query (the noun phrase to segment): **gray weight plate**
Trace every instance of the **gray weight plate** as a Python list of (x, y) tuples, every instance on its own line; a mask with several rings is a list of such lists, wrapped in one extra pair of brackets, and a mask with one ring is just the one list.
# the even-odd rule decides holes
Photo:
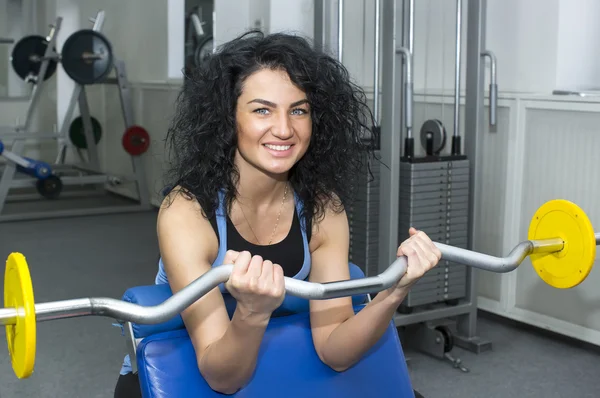
[(379, 203), (380, 204), (378, 200), (372, 200), (364, 201), (360, 200), (362, 201), (355, 201), (350, 207), (350, 212), (356, 213), (358, 214), (366, 212), (378, 211), (379, 207)]
[(445, 177), (451, 175), (462, 175), (469, 176), (469, 168), (448, 169), (444, 168), (445, 169), (427, 169), (423, 170), (415, 169), (409, 169), (401, 170), (401, 176), (412, 176), (416, 178), (422, 178), (442, 176)]
[(465, 289), (459, 290), (452, 292), (447, 293), (418, 295), (417, 296), (409, 294), (403, 303), (402, 307), (406, 308), (406, 307), (410, 308), (439, 303), (446, 301), (446, 300), (459, 299), (465, 298), (466, 294), (466, 286)]
[(469, 159), (462, 159), (460, 160), (451, 160), (447, 162), (448, 167), (451, 168), (467, 168), (470, 166), (470, 162)]
[(455, 275), (450, 279), (439, 279), (427, 278), (423, 277), (411, 288), (411, 292), (417, 293), (421, 292), (430, 291), (442, 292), (447, 293), (448, 291), (460, 286), (466, 284), (466, 275)]
[(379, 234), (379, 224), (376, 222), (370, 222), (370, 223), (354, 221), (349, 224), (350, 234), (358, 236), (368, 233), (372, 235), (373, 234)]
[(353, 252), (358, 253), (362, 253), (366, 255), (370, 254), (371, 253), (377, 253), (379, 249), (378, 243), (376, 242), (367, 242), (363, 240), (364, 241), (354, 241), (352, 245), (352, 248)]
[(421, 226), (420, 229), (424, 229), (426, 227), (444, 226), (448, 228), (457, 225), (455, 226), (462, 227), (460, 226), (466, 227), (468, 222), (468, 216), (446, 217), (430, 217), (426, 218), (424, 217), (412, 217), (400, 216), (398, 221), (404, 225), (408, 225), (408, 226), (417, 224)]
[(409, 295), (411, 299), (419, 300), (428, 300), (432, 303), (438, 301), (442, 301), (450, 296), (454, 296), (462, 294), (466, 291), (466, 281), (462, 284), (458, 284), (451, 287), (444, 288), (444, 287), (428, 289), (420, 290), (416, 290), (415, 287), (411, 288)]
[(460, 209), (464, 207), (468, 207), (468, 201), (463, 200), (456, 202), (443, 198), (439, 198), (416, 200), (411, 200), (403, 198), (400, 199), (400, 208), (411, 209), (431, 208), (450, 209)]
[(435, 204), (428, 206), (424, 206), (412, 207), (400, 201), (399, 209), (401, 214), (406, 215), (414, 215), (429, 214), (433, 213), (438, 214), (445, 214), (449, 216), (461, 214), (468, 214), (468, 202), (464, 201), (460, 201), (456, 203), (441, 203)]
[(454, 190), (469, 190), (469, 185), (468, 181), (466, 182), (454, 182), (439, 184), (407, 184), (400, 187), (400, 191), (409, 192), (407, 193), (415, 194), (429, 192), (435, 192), (437, 193), (446, 192), (447, 197), (453, 195)]
[(460, 210), (451, 213), (449, 212), (429, 212), (406, 214), (408, 213), (399, 213), (399, 221), (400, 221), (406, 224), (425, 223), (433, 221), (445, 222), (446, 225), (450, 225), (455, 223), (468, 222), (467, 220), (468, 214), (467, 210)]
[(467, 189), (458, 189), (446, 190), (442, 189), (438, 190), (433, 190), (421, 192), (417, 192), (409, 190), (400, 190), (399, 199), (402, 201), (411, 201), (413, 202), (428, 199), (432, 199), (436, 198), (443, 199), (462, 198), (466, 198), (468, 201), (469, 195), (468, 187)]
[(435, 161), (435, 162), (412, 163), (410, 162), (400, 162), (400, 167), (401, 173), (408, 171), (421, 170), (446, 170), (449, 166), (448, 162)]
[[(440, 234), (444, 233), (451, 237), (456, 235), (458, 233), (466, 233), (468, 229), (468, 225), (449, 225), (438, 223), (425, 223), (422, 225), (414, 226), (427, 232), (433, 234), (439, 233)], [(407, 223), (399, 224), (399, 231), (402, 231), (404, 234), (412, 225)]]
[(446, 131), (442, 122), (436, 119), (430, 119), (425, 121), (421, 127), (420, 134), (420, 139), (422, 147), (427, 153), (429, 155), (439, 154), (446, 144)]
[(445, 161), (441, 161), (425, 162), (416, 163), (406, 162), (401, 162), (400, 165), (401, 174), (412, 171), (435, 170), (457, 170), (463, 169), (468, 171), (470, 166), (469, 160), (455, 160)]
[[(413, 178), (418, 178), (441, 177), (447, 177), (449, 170), (445, 169), (435, 170), (406, 170), (405, 172), (401, 172), (401, 176), (410, 176)], [(458, 175), (455, 171), (454, 174)], [(469, 174), (465, 173), (467, 175)]]
[(401, 175), (400, 182), (400, 186), (413, 185), (443, 184), (452, 183), (469, 182), (469, 174), (457, 174), (441, 176), (427, 177), (421, 177), (417, 178), (407, 174), (405, 175)]

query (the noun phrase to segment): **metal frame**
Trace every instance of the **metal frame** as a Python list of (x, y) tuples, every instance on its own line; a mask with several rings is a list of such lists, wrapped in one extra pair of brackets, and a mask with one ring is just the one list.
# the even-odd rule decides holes
[[(50, 134), (30, 132), (31, 116), (41, 92), (42, 86), (41, 81), (39, 85), (34, 86), (25, 124), (7, 135), (14, 141), (10, 151), (18, 155), (22, 155), (25, 139), (55, 138), (58, 143), (57, 155), (53, 169), (62, 173), (61, 179), (64, 185), (82, 185), (103, 184), (116, 185), (128, 182), (135, 182), (138, 198), (137, 203), (129, 205), (112, 205), (90, 208), (32, 212), (12, 214), (1, 214), (5, 203), (13, 201), (39, 199), (39, 195), (33, 194), (9, 195), (9, 189), (31, 187), (36, 185), (36, 179), (31, 177), (17, 179), (15, 163), (7, 162), (0, 180), (0, 222), (50, 218), (144, 211), (151, 209), (150, 197), (144, 169), (142, 156), (132, 156), (133, 176), (121, 176), (102, 173), (96, 143), (94, 138), (90, 110), (84, 85), (75, 84), (59, 133)], [(117, 85), (126, 129), (134, 124), (134, 118), (131, 91), (126, 72), (124, 62), (115, 58), (114, 65), (117, 77), (107, 79), (100, 83)], [(79, 149), (77, 152), (82, 164), (65, 164), (67, 150), (69, 146), (68, 131), (75, 109), (78, 104), (83, 123), (87, 146), (87, 162)], [(87, 192), (63, 192), (60, 197), (87, 196), (106, 192), (98, 187)], [(51, 34), (46, 56), (50, 55), (55, 43), (61, 19), (59, 18)], [(104, 11), (100, 11), (94, 20), (93, 30), (101, 31), (104, 23)], [(40, 69), (40, 77), (45, 73), (47, 62)], [(0, 138), (6, 138), (3, 134)]]
[[(382, 80), (387, 82), (382, 87), (381, 156), (381, 196), (379, 216), (380, 234), (379, 257), (380, 269), (387, 266), (395, 256), (398, 243), (399, 195), (402, 121), (397, 110), (401, 108), (410, 109), (403, 100), (401, 93), (401, 60), (396, 55), (401, 44), (399, 39), (405, 36), (406, 30), (402, 23), (405, 9), (403, 0), (384, 0), (383, 19)], [(485, 39), (485, 0), (468, 0), (467, 33), (467, 91), (466, 100), (464, 152), (471, 164), (469, 171), (469, 203), (468, 248), (472, 248), (475, 182), (475, 172), (474, 168), (477, 149), (477, 136), (482, 127), (484, 67), (482, 63)], [(476, 320), (477, 312), (475, 270), (467, 266), (467, 296), (453, 307), (443, 304), (430, 306), (426, 309), (415, 309), (411, 314), (395, 314), (394, 321), (397, 326), (403, 326), (447, 318), (456, 318), (457, 326), (456, 345), (478, 352), (491, 347), (491, 343), (481, 340), (476, 334)], [(458, 118), (455, 111), (455, 134), (458, 134)], [(460, 63), (457, 62), (457, 77), (460, 72)], [(460, 55), (460, 49), (458, 45), (456, 53)], [(408, 95), (404, 101), (412, 101)], [(457, 29), (457, 38), (461, 36)]]
[[(485, 78), (485, 65), (482, 61), (482, 54), (485, 49), (486, 18), (487, 0), (468, 0), (467, 17), (467, 42), (465, 115), (464, 154), (471, 160), (470, 175), (469, 198), (470, 205), (468, 221), (468, 248), (472, 249), (473, 245), (475, 206), (476, 179), (475, 168), (478, 149), (478, 137), (483, 128), (484, 94), (483, 90)], [(477, 352), (491, 348), (491, 342), (482, 340), (476, 335), (477, 305), (476, 277), (477, 271), (468, 267), (467, 274), (468, 287), (466, 300), (470, 304), (466, 313), (459, 317), (457, 325), (458, 333), (454, 342), (461, 347)]]
[(137, 348), (139, 343), (141, 342), (142, 338), (136, 338), (133, 329), (133, 324), (128, 321), (123, 323), (123, 329), (126, 334), (126, 345), (128, 353), (130, 357), (130, 364), (132, 369), (132, 373), (136, 374), (138, 370), (137, 367)]

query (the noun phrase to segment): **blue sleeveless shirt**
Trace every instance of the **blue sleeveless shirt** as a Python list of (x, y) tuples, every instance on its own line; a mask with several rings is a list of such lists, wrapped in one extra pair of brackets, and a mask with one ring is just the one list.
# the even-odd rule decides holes
[[(219, 241), (218, 254), (211, 266), (214, 267), (222, 265), (225, 254), (229, 248), (227, 228), (228, 220), (225, 201), (225, 195), (219, 192), (219, 205), (215, 215)], [(303, 205), (301, 200), (294, 192), (296, 216), (299, 217), (304, 258), (303, 263), (299, 271), (294, 275), (288, 275), (296, 279), (304, 280), (308, 278), (311, 267), (311, 259), (305, 218), (301, 217)], [(308, 310), (308, 301), (292, 296), (286, 296), (279, 310), (280, 314)], [(155, 280), (155, 284), (167, 284), (168, 280), (161, 257), (158, 264), (158, 271)], [(131, 364), (129, 354), (125, 358), (120, 374), (124, 375), (132, 372)], [(226, 304), (233, 299), (227, 292), (223, 283), (219, 287), (226, 300)], [(294, 222), (292, 222), (292, 228), (294, 228)], [(298, 244), (296, 241), (292, 244)], [(280, 264), (285, 268), (284, 264)], [(248, 250), (253, 254), (251, 250)]]
[[(216, 212), (216, 222), (218, 230), (219, 242), (218, 254), (211, 267), (218, 266), (222, 264), (225, 254), (230, 248), (228, 244), (228, 235), (227, 230), (228, 218), (225, 206), (225, 197), (220, 191), (219, 196), (219, 205)], [(307, 278), (310, 272), (311, 263), (310, 258), (310, 253), (305, 220), (301, 217), (303, 206), (299, 197), (294, 193), (296, 210), (296, 214), (300, 219), (301, 231), (304, 253), (304, 261), (299, 271), (294, 275), (285, 275), (287, 276), (303, 280)], [(164, 269), (164, 265), (161, 258), (158, 265), (159, 269), (155, 279), (155, 284), (168, 283), (168, 279)], [(247, 250), (254, 254), (251, 249), (245, 247), (241, 248), (233, 248), (236, 250)], [(222, 292), (226, 292), (223, 283), (219, 286)], [(248, 243), (243, 246), (247, 246), (252, 245)], [(292, 223), (292, 228), (294, 227), (294, 223)], [(291, 244), (297, 244), (295, 241)], [(285, 268), (285, 264), (281, 264)]]

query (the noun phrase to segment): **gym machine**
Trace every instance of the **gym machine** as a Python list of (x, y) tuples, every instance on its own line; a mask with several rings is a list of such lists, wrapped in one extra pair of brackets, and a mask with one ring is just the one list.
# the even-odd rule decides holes
[[(375, 4), (375, 20), (373, 113), (381, 133), (375, 156), (381, 160), (382, 166), (373, 165), (370, 174), (366, 169), (360, 178), (356, 199), (348, 212), (350, 227), (350, 260), (360, 266), (367, 275), (375, 275), (395, 257), (398, 244), (406, 239), (409, 226), (415, 226), (426, 231), (432, 240), (462, 248), (471, 248), (473, 225), (473, 160), (475, 156), (476, 136), (482, 125), (484, 59), (489, 58), (491, 62), (489, 120), (492, 127), (496, 124), (497, 89), (495, 55), (483, 47), (484, 1), (469, 1), (467, 26), (469, 30), (467, 54), (469, 75), (475, 69), (480, 77), (467, 81), (467, 104), (465, 122), (465, 141), (461, 141), (460, 110), (461, 61), (461, 42), (463, 29), (462, 0), (456, 0), (456, 34), (454, 108), (453, 134), (449, 153), (443, 153), (448, 140), (445, 125), (438, 119), (427, 119), (420, 128), (418, 139), (424, 152), (423, 156), (416, 153), (413, 130), (414, 0), (376, 0)], [(476, 307), (475, 275), (472, 269), (446, 259), (413, 287), (394, 318), (398, 328), (415, 331), (406, 333), (407, 344), (440, 358), (448, 360), (463, 371), (468, 371), (450, 352), (454, 345), (476, 352), (491, 349), (491, 343), (476, 336)], [(343, 0), (339, 1), (337, 14), (333, 3), (315, 2), (315, 45), (339, 56), (343, 45)], [(380, 93), (380, 61), (382, 86)]]
[[(93, 21), (93, 29), (82, 29), (72, 34), (64, 43), (61, 54), (56, 53), (55, 48), (57, 34), (60, 29), (62, 18), (58, 17), (47, 37), (29, 36), (16, 43), (12, 53), (13, 68), (20, 77), (33, 84), (25, 125), (0, 129), (0, 156), (6, 160), (0, 180), (0, 221), (9, 221), (137, 211), (144, 211), (151, 208), (149, 194), (141, 156), (149, 149), (150, 137), (146, 130), (134, 123), (132, 100), (124, 62), (113, 56), (112, 46), (101, 32), (105, 17), (103, 11), (99, 11)], [(117, 85), (126, 129), (122, 137), (122, 147), (131, 156), (133, 171), (131, 176), (102, 173), (97, 145), (101, 137), (101, 126), (90, 114), (85, 86), (98, 83)], [(68, 107), (63, 118), (60, 131), (51, 133), (31, 132), (32, 116), (43, 89), (44, 82), (53, 75), (60, 62), (69, 77), (76, 83), (71, 95)], [(8, 202), (25, 201), (42, 197), (46, 199), (56, 199), (60, 197), (87, 197), (106, 193), (103, 187), (114, 187), (126, 183), (135, 183), (135, 198), (132, 204), (103, 204), (90, 207), (29, 211), (21, 213), (4, 211)], [(51, 164), (23, 156), (25, 140), (55, 139), (57, 143), (57, 154), (55, 162)], [(67, 148), (75, 147), (80, 163), (67, 163)], [(8, 196), (10, 189), (25, 191), (34, 184), (38, 194), (22, 193)], [(77, 104), (81, 115), (73, 119)], [(108, 77), (114, 68), (116, 78)], [(64, 190), (65, 186), (73, 187), (70, 191)], [(14, 141), (9, 149), (7, 141)], [(83, 189), (90, 186), (93, 190)]]

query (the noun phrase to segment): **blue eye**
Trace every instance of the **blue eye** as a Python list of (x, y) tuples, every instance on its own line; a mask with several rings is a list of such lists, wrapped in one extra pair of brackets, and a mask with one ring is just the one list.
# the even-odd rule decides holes
[(264, 115), (268, 112), (269, 112), (268, 109), (264, 108), (259, 108), (261, 109), (257, 109), (253, 112), (258, 113)]
[(297, 115), (302, 115), (307, 113), (307, 111), (303, 109), (299, 108), (297, 108), (293, 110), (292, 113), (296, 112), (300, 112), (298, 113), (294, 113)]

